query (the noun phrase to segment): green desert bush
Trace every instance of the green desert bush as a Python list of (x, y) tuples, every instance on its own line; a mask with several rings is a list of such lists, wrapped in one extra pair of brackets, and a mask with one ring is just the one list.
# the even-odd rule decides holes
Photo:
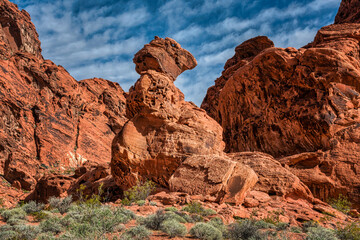
[(179, 210), (175, 207), (168, 207), (164, 209), (166, 210), (164, 211), (176, 212)]
[(57, 234), (61, 232), (62, 232), (63, 227), (62, 224), (61, 219), (57, 217), (51, 217), (43, 221), (39, 224), (39, 226), (42, 232), (49, 232)]
[(244, 240), (253, 239), (261, 239), (263, 238), (259, 230), (259, 228), (254, 220), (245, 219), (236, 223), (229, 225), (228, 231), (228, 235), (229, 239), (234, 240), (240, 239)]
[(37, 240), (55, 240), (56, 238), (53, 233), (48, 233), (49, 232), (45, 233), (42, 233), (37, 236)]
[(276, 227), (277, 226), (273, 224), (265, 221), (264, 220), (260, 220), (258, 221), (254, 221), (255, 226), (259, 229), (275, 229)]
[(45, 205), (41, 203), (36, 203), (35, 201), (31, 201), (27, 203), (22, 206), (22, 208), (27, 214), (31, 214), (36, 213), (42, 210), (43, 210)]
[(337, 231), (337, 235), (339, 239), (344, 240), (360, 240), (360, 223), (352, 222), (354, 223), (349, 224), (344, 227), (338, 227)]
[(138, 200), (137, 202), (136, 200), (136, 205), (141, 206), (145, 205), (146, 201), (144, 200)]
[(195, 226), (192, 227), (189, 232), (191, 236), (206, 240), (221, 240), (222, 238), (222, 233), (218, 229), (211, 225), (207, 223), (196, 223)]
[(145, 226), (139, 225), (126, 230), (126, 231), (122, 234), (120, 239), (123, 240), (144, 240), (149, 239), (150, 234), (151, 236), (151, 231), (148, 230)]
[(16, 237), (13, 239), (26, 240), (31, 240), (35, 239), (40, 232), (40, 231), (39, 227), (35, 226), (25, 225), (15, 225), (14, 227), (13, 225), (13, 230), (17, 233)]
[(70, 209), (72, 201), (72, 197), (71, 195), (67, 197), (62, 199), (54, 197), (52, 197), (49, 199), (49, 203), (50, 207), (57, 209), (61, 214), (63, 214), (67, 212)]
[(351, 203), (345, 195), (339, 194), (338, 198), (336, 199), (331, 199), (329, 200), (329, 204), (334, 208), (346, 214), (348, 214), (351, 208)]
[(185, 226), (174, 219), (168, 219), (170, 220), (165, 220), (165, 221), (161, 223), (160, 229), (164, 232), (168, 234), (171, 238), (176, 237), (183, 237), (187, 234), (187, 230)]
[(134, 202), (141, 201), (139, 200), (144, 200), (149, 196), (151, 192), (155, 190), (156, 186), (154, 182), (147, 180), (149, 181), (147, 181), (143, 183), (137, 182), (139, 183), (128, 190), (124, 192), (124, 198), (121, 202), (125, 205), (129, 205)]
[(321, 227), (311, 227), (307, 229), (307, 235), (306, 240), (339, 240), (336, 235), (334, 231), (330, 229), (328, 229)]
[(0, 239), (5, 240), (11, 240), (16, 239), (17, 233), (15, 231), (11, 230), (7, 230), (1, 231), (1, 228), (0, 231)]
[(34, 215), (35, 220), (39, 222), (43, 220), (51, 217), (52, 215), (53, 217), (53, 213), (49, 211), (45, 210), (40, 210), (42, 211), (32, 213), (33, 217)]
[(122, 208), (115, 208), (108, 206), (101, 205), (96, 207), (83, 204), (72, 207), (67, 214), (63, 221), (63, 225), (71, 226), (75, 226), (81, 228), (85, 228), (85, 225), (77, 225), (80, 224), (85, 224), (89, 223), (92, 227), (92, 232), (103, 233), (107, 233), (116, 231), (119, 229), (119, 225), (122, 224), (127, 223), (130, 219), (134, 218), (134, 213), (130, 211), (126, 210)]
[(219, 230), (220, 230), (220, 233), (221, 231), (223, 237), (227, 237), (228, 235), (227, 227), (226, 227), (221, 218), (217, 217), (213, 218), (207, 223), (213, 226)]
[(185, 211), (191, 213), (198, 214), (202, 216), (207, 216), (216, 214), (216, 211), (215, 211), (211, 209), (206, 209), (200, 204), (202, 203), (196, 202), (192, 202), (186, 206), (182, 208), (182, 211)]
[(165, 221), (167, 218), (166, 214), (165, 214), (164, 210), (160, 209), (162, 210), (155, 211), (157, 212), (154, 214), (152, 214), (141, 220), (141, 224), (145, 226), (150, 229), (155, 230), (159, 230), (161, 226), (161, 223)]
[(18, 207), (17, 208), (9, 209), (2, 212), (2, 214), (1, 214), (5, 221), (7, 222), (11, 219), (26, 219), (26, 213), (22, 208)]

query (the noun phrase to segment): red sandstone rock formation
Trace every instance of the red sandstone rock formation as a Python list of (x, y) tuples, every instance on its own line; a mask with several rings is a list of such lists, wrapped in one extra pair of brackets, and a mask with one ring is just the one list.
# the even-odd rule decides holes
[(23, 188), (28, 190), (32, 188), (43, 172), (50, 168), (76, 167), (86, 160), (101, 162), (110, 162), (111, 155), (110, 146), (115, 134), (119, 132), (126, 120), (125, 113), (125, 101), (124, 92), (118, 84), (106, 80), (94, 78), (78, 82), (62, 67), (56, 65), (49, 60), (44, 60), (41, 54), (40, 42), (34, 26), (31, 22), (29, 14), (25, 10), (19, 11), (15, 4), (2, 0), (0, 4), (0, 172), (11, 182), (18, 180)]
[(339, 10), (335, 18), (335, 24), (348, 23), (360, 23), (360, 1), (358, 0), (342, 0)]
[(185, 192), (192, 195), (212, 196), (216, 197), (215, 201), (230, 203), (238, 205), (242, 203), (247, 192), (255, 185), (258, 180), (257, 174), (249, 167), (224, 156), (208, 155), (195, 155), (186, 159), (170, 178), (169, 185), (170, 190), (176, 192)]
[(179, 44), (170, 38), (163, 39), (157, 37), (135, 55), (134, 61), (137, 71), (141, 74), (140, 78), (130, 90), (127, 100), (126, 112), (129, 120), (113, 141), (112, 150), (112, 174), (120, 187), (125, 189), (135, 184), (139, 180), (150, 179), (164, 186), (168, 186), (168, 180), (172, 174), (187, 157), (196, 154), (221, 154), (224, 148), (224, 144), (222, 140), (222, 127), (207, 115), (205, 111), (184, 100), (184, 95), (174, 86), (174, 80), (179, 74), (187, 69), (193, 69), (196, 65), (196, 60), (189, 52), (181, 48)]
[[(358, 155), (360, 150), (359, 140), (360, 110), (360, 50), (359, 46), (360, 36), (359, 32), (360, 24), (353, 23), (331, 25), (320, 29), (313, 42), (301, 49), (287, 48), (275, 48), (268, 45), (263, 45), (252, 59), (244, 63), (237, 50), (231, 61), (239, 62), (234, 69), (226, 65), (222, 76), (214, 86), (209, 89), (202, 106), (211, 116), (221, 124), (224, 130), (224, 139), (226, 143), (226, 151), (230, 152), (247, 151), (262, 151), (277, 157), (287, 156), (304, 152), (314, 152), (320, 150), (325, 152), (324, 157), (304, 159), (294, 164), (290, 163), (291, 171), (297, 175), (312, 191), (315, 197), (326, 200), (331, 197), (337, 197), (339, 193), (346, 194), (356, 206), (359, 206), (360, 192), (359, 172), (360, 164)], [(259, 41), (259, 37), (246, 42), (247, 46), (251, 41), (255, 46)], [(343, 8), (349, 1), (343, 1), (338, 17)]]

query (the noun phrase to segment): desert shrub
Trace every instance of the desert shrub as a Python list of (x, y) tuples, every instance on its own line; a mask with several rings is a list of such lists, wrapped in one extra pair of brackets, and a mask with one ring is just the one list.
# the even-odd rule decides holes
[[(117, 231), (119, 225), (127, 222), (134, 217), (134, 213), (130, 211), (126, 210), (122, 208), (114, 208), (107, 206), (101, 206), (95, 207), (84, 204), (74, 207), (73, 206), (66, 216), (63, 221), (63, 225), (70, 226), (77, 226), (80, 224), (85, 224), (89, 223), (93, 227), (92, 232), (105, 233)], [(78, 226), (84, 228), (86, 226)]]
[(289, 226), (290, 228), (290, 224), (289, 223), (279, 222), (276, 226), (276, 230), (279, 231), (286, 230)]
[(294, 233), (302, 233), (302, 229), (299, 227), (298, 227), (292, 226), (294, 227), (290, 227), (290, 231)]
[(319, 223), (311, 220), (309, 221), (307, 221), (303, 223), (302, 227), (305, 232), (308, 231), (309, 228), (316, 228), (320, 226)]
[(221, 231), (223, 237), (227, 237), (228, 235), (227, 228), (224, 224), (221, 218), (217, 217), (213, 218), (207, 223), (213, 226), (219, 230), (220, 230), (220, 233)]
[(99, 235), (95, 230), (92, 225), (88, 222), (73, 222), (69, 227), (68, 229), (70, 234), (75, 238), (78, 238), (87, 239), (94, 236)]
[(196, 225), (191, 228), (189, 233), (190, 233), (191, 236), (206, 240), (221, 240), (222, 238), (222, 234), (218, 229), (211, 225), (207, 223), (197, 223)]
[(164, 211), (176, 212), (179, 210), (175, 207), (168, 207), (164, 209), (166, 210)]
[(67, 197), (62, 199), (53, 197), (52, 196), (49, 200), (49, 205), (53, 208), (58, 209), (58, 211), (62, 214), (66, 213), (70, 208), (72, 201), (72, 197), (71, 195)]
[(7, 224), (11, 225), (12, 226), (19, 225), (23, 225), (27, 223), (27, 221), (23, 219), (11, 218), (7, 220)]
[(187, 234), (187, 230), (185, 226), (174, 219), (168, 219), (170, 220), (165, 220), (165, 221), (161, 223), (161, 225), (160, 229), (164, 232), (168, 234), (171, 238), (178, 236), (178, 237), (182, 237), (186, 235)]
[(152, 201), (150, 201), (149, 204), (151, 206), (157, 206), (157, 203)]
[(340, 238), (337, 238), (335, 233), (333, 230), (324, 228), (322, 227), (311, 227), (307, 229), (307, 235), (306, 240), (337, 240)]
[(0, 228), (0, 239), (5, 240), (10, 240), (15, 239), (15, 238), (17, 234), (13, 229), (13, 227), (9, 225), (1, 225)]
[(54, 240), (57, 238), (51, 233), (42, 233), (38, 235), (37, 240)]
[(12, 230), (7, 230), (1, 231), (1, 228), (0, 230), (0, 239), (5, 240), (11, 240), (16, 239), (17, 234), (18, 233)]
[(134, 202), (141, 201), (139, 200), (144, 200), (149, 196), (151, 192), (155, 190), (155, 188), (156, 184), (149, 180), (143, 183), (138, 182), (138, 184), (136, 185), (124, 192), (124, 198), (121, 202), (125, 205), (129, 205)]
[(360, 240), (360, 223), (353, 223), (349, 224), (344, 227), (338, 227), (337, 232), (336, 232), (339, 239), (344, 240)]
[(141, 206), (145, 205), (146, 201), (145, 203), (145, 200), (138, 200), (137, 202), (136, 200), (136, 205)]
[(244, 240), (251, 239), (262, 239), (261, 233), (259, 232), (258, 228), (255, 223), (255, 221), (246, 219), (236, 223), (229, 225), (228, 231), (228, 235), (229, 239), (234, 240), (240, 239)]
[(165, 214), (164, 210), (159, 210), (154, 214), (152, 214), (143, 219), (142, 218), (141, 224), (146, 226), (148, 228), (154, 230), (159, 230), (161, 226), (161, 223), (165, 221), (167, 218), (166, 214)]
[(203, 222), (204, 220), (204, 218), (200, 215), (196, 214), (192, 214), (190, 215), (191, 221), (187, 221), (190, 222)]
[(122, 234), (120, 239), (123, 240), (142, 240), (149, 239), (150, 234), (151, 236), (151, 231), (150, 231), (145, 227), (141, 225), (138, 225), (127, 230)]
[(42, 232), (51, 232), (57, 234), (61, 232), (63, 227), (61, 223), (61, 219), (57, 217), (52, 217), (42, 221), (39, 225), (39, 226)]
[(53, 215), (50, 211), (42, 210), (41, 211), (32, 213), (32, 214), (34, 217), (36, 221), (41, 221), (45, 219), (49, 218)]
[(346, 214), (348, 214), (351, 208), (351, 203), (345, 195), (340, 194), (337, 199), (331, 199), (329, 200), (329, 204), (334, 208)]
[(1, 214), (5, 221), (8, 222), (8, 220), (13, 219), (26, 219), (26, 213), (23, 209), (18, 207), (19, 208), (15, 208), (3, 211), (2, 214)]
[(15, 238), (16, 239), (27, 240), (31, 240), (35, 239), (40, 232), (40, 230), (37, 226), (23, 225), (15, 225), (13, 228), (14, 230), (17, 234)]
[(36, 203), (35, 201), (31, 201), (27, 203), (22, 206), (22, 208), (27, 214), (31, 214), (36, 213), (42, 210), (43, 210), (45, 205), (41, 203)]
[(263, 220), (259, 220), (259, 221), (254, 222), (255, 226), (259, 229), (274, 229), (277, 227), (274, 224), (267, 222)]
[(182, 211), (186, 211), (186, 212), (198, 214), (202, 216), (207, 216), (217, 214), (215, 213), (217, 212), (212, 209), (206, 209), (200, 204), (202, 203), (196, 202), (192, 202), (186, 206), (182, 208)]
[(122, 214), (128, 217), (130, 219), (128, 220), (133, 219), (137, 218), (136, 217), (136, 214), (130, 210), (126, 209), (122, 207), (117, 207), (116, 209), (115, 207), (115, 212), (119, 214)]

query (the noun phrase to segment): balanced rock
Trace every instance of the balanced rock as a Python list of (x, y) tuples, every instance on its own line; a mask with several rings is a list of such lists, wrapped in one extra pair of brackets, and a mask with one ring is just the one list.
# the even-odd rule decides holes
[(109, 163), (111, 158), (111, 142), (127, 120), (125, 116), (125, 93), (118, 84), (102, 79), (97, 78), (77, 81), (62, 67), (56, 65), (49, 60), (44, 60), (41, 54), (40, 42), (35, 28), (30, 19), (29, 15), (25, 10), (19, 11), (16, 5), (6, 0), (1, 0), (0, 5), (0, 173), (11, 183), (16, 180), (20, 182), (22, 188), (28, 190), (32, 189), (43, 173), (53, 168), (60, 169), (76, 167), (89, 159), (98, 162)]
[(112, 157), (111, 166), (112, 174), (119, 186), (125, 189), (134, 185), (139, 181), (146, 179), (150, 179), (163, 186), (167, 186), (169, 178), (185, 159), (192, 155), (222, 154), (225, 145), (222, 139), (222, 128), (217, 122), (207, 115), (205, 111), (184, 100), (184, 94), (173, 84), (176, 76), (187, 69), (195, 68), (196, 64), (194, 57), (173, 40), (168, 38), (163, 39), (157, 37), (135, 55), (134, 61), (137, 71), (141, 73), (141, 77), (130, 90), (127, 99), (126, 110), (127, 116), (130, 120), (125, 124), (121, 131), (115, 138), (112, 145)]
[(258, 178), (255, 172), (247, 166), (232, 160), (226, 156), (210, 155), (194, 155), (186, 159), (170, 178), (169, 183), (169, 187), (171, 191), (185, 192), (192, 195), (215, 196), (217, 202), (224, 202), (238, 205), (242, 203), (246, 194), (257, 182)]

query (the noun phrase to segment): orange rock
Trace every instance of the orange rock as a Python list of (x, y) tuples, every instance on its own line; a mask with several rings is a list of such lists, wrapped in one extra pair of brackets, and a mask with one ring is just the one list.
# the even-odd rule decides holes
[(164, 73), (170, 77), (175, 81), (178, 75), (179, 75), (186, 70), (194, 68), (197, 64), (196, 59), (185, 49), (181, 48), (180, 44), (170, 38), (166, 38), (164, 39), (157, 37), (149, 43), (145, 45), (134, 57), (133, 61), (136, 65), (136, 71), (140, 74), (149, 70), (153, 70)]
[[(320, 29), (313, 42), (300, 49), (267, 47), (245, 62), (235, 55), (231, 60), (231, 66), (226, 65), (219, 84), (217, 79), (214, 87), (210, 88), (201, 106), (223, 126), (227, 152), (258, 151), (268, 153), (277, 158), (295, 155), (286, 159), (285, 165), (290, 166), (289, 170), (308, 186), (314, 196), (324, 201), (330, 198), (336, 198), (340, 193), (348, 197), (357, 209), (360, 205), (359, 198), (360, 177), (358, 177), (360, 166), (358, 155), (360, 149), (359, 145), (360, 133), (358, 126), (360, 122), (360, 44), (359, 23), (342, 23), (337, 19), (335, 24)], [(359, 1), (343, 1), (338, 16), (346, 22), (358, 22), (356, 5)], [(259, 39), (250, 39), (245, 45), (252, 41), (255, 46)], [(316, 156), (318, 150), (324, 152), (323, 156)], [(300, 158), (295, 154), (308, 153)]]
[[(115, 138), (112, 145), (112, 160), (111, 164), (112, 174), (121, 188), (126, 189), (136, 184), (138, 180), (150, 179), (162, 186), (167, 186), (169, 178), (186, 157), (196, 154), (221, 154), (224, 148), (224, 144), (222, 140), (222, 130), (219, 124), (212, 119), (201, 109), (189, 102), (184, 101), (184, 95), (175, 87), (174, 82), (176, 76), (185, 70), (195, 67), (196, 62), (190, 54), (171, 39), (164, 39), (157, 38), (147, 45), (135, 55), (134, 61), (141, 74), (140, 78), (131, 89), (127, 98), (126, 110), (127, 116), (130, 120), (126, 123), (121, 131)], [(150, 59), (147, 53), (151, 53)], [(177, 64), (173, 65), (174, 60)]]
[(215, 196), (217, 202), (223, 202), (232, 203), (238, 205), (242, 203), (247, 192), (254, 186), (258, 179), (254, 171), (250, 168), (242, 164), (236, 162), (226, 157), (222, 157), (214, 155), (193, 155), (185, 160), (178, 169), (174, 172), (169, 181), (169, 187), (171, 191), (185, 192), (191, 195), (195, 195), (200, 194), (204, 196), (209, 195)]
[[(247, 166), (254, 170), (258, 177), (258, 181), (252, 189), (258, 191), (265, 193), (271, 196), (280, 196), (284, 198), (290, 197), (295, 199), (299, 198), (308, 200), (309, 202), (313, 201), (313, 197), (308, 187), (303, 184), (296, 175), (291, 172), (285, 168), (271, 156), (267, 154), (258, 152), (243, 152), (241, 153), (233, 153), (228, 155), (231, 159)], [(260, 196), (259, 200), (263, 197), (262, 201), (266, 199), (265, 194), (257, 194), (253, 196)]]
[(68, 196), (67, 191), (70, 187), (74, 179), (70, 177), (61, 175), (51, 174), (52, 175), (47, 175), (41, 178), (37, 183), (34, 190), (25, 199), (25, 201), (36, 200), (34, 201), (43, 202), (47, 202), (50, 197), (59, 197), (63, 198)]
[(31, 22), (29, 14), (25, 10), (19, 11), (16, 5), (5, 0), (0, 2), (0, 146), (0, 171), (10, 183), (18, 179), (23, 189), (29, 190), (33, 188), (40, 176), (50, 168), (61, 169), (65, 167), (77, 167), (87, 160), (109, 163), (111, 158), (111, 142), (127, 120), (125, 116), (125, 93), (117, 83), (97, 78), (77, 81), (62, 67), (56, 65), (49, 60), (44, 60), (41, 54), (40, 42), (34, 26)]
[(360, 15), (359, 17), (360, 11), (359, 12), (360, 6), (360, 2), (357, 0), (343, 0), (340, 5), (340, 7), (337, 14), (335, 18), (335, 24), (348, 23), (360, 23)]

